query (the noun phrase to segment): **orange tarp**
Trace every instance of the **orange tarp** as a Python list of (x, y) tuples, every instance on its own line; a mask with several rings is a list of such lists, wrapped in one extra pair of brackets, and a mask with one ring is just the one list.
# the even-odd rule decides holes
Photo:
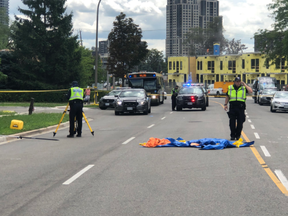
[(162, 139), (151, 137), (148, 141), (147, 143), (141, 143), (139, 144), (145, 147), (155, 147), (161, 145), (163, 145), (171, 143), (170, 141), (166, 139)]

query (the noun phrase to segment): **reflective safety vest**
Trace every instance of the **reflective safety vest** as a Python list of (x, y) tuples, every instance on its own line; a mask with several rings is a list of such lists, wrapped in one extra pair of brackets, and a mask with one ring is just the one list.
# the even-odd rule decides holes
[(246, 90), (245, 86), (240, 86), (238, 90), (235, 90), (233, 85), (230, 85), (228, 88), (229, 102), (237, 101), (244, 102), (246, 101)]
[(179, 89), (177, 89), (173, 88), (171, 91), (172, 96), (173, 94), (174, 93), (178, 93), (179, 91)]
[(81, 88), (77, 87), (73, 87), (72, 89), (71, 87), (71, 95), (69, 101), (77, 99), (82, 100), (83, 100), (84, 92), (85, 91)]

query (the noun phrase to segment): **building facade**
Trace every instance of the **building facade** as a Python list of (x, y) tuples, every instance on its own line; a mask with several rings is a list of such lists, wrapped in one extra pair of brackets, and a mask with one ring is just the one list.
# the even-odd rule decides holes
[(4, 14), (0, 14), (0, 21), (3, 25), (4, 24), (8, 25), (8, 19), (7, 19), (9, 15), (9, 0), (0, 0), (0, 8), (3, 9), (4, 9)]
[(98, 50), (99, 54), (100, 55), (107, 55), (109, 53), (108, 49), (109, 45), (108, 40), (104, 40), (106, 41), (99, 41), (99, 52)]
[(212, 22), (214, 17), (219, 17), (219, 0), (167, 0), (166, 13), (166, 57), (175, 56), (188, 56), (189, 52), (188, 47), (185, 43), (187, 37), (185, 36), (189, 29), (198, 27), (205, 28), (207, 27), (207, 23)]
[[(188, 82), (187, 76), (189, 75), (188, 70), (192, 76), (192, 82), (196, 83), (211, 84), (215, 82), (232, 82), (236, 77), (240, 76), (245, 83), (252, 84), (254, 79), (258, 77), (267, 76), (275, 77), (279, 87), (288, 84), (288, 74), (287, 61), (283, 58), (277, 60), (275, 65), (269, 66), (269, 63), (263, 54), (259, 52), (255, 52), (251, 53), (247, 53), (221, 56), (212, 55), (193, 57), (168, 57), (168, 82), (173, 86), (182, 84), (180, 83)], [(186, 63), (190, 61), (189, 65)]]

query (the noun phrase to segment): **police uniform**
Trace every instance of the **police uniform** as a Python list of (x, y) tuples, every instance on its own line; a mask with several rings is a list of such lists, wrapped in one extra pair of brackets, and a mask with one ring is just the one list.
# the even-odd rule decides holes
[[(230, 119), (230, 125), (229, 123), (231, 134), (230, 133), (231, 139), (236, 138), (237, 140), (240, 138), (242, 129), (243, 129), (243, 123), (245, 122), (246, 96), (247, 92), (248, 92), (245, 86), (240, 86), (238, 87), (234, 85), (230, 85), (226, 94), (227, 95), (229, 96), (229, 110), (228, 115)], [(236, 122), (237, 120), (237, 124), (236, 126)]]
[(174, 88), (171, 90), (171, 95), (172, 105), (172, 109), (174, 112), (176, 105), (176, 98), (178, 94), (179, 90), (180, 89), (176, 88), (178, 89)]
[(83, 89), (78, 87), (78, 83), (77, 81), (73, 81), (72, 83), (72, 87), (68, 92), (69, 102), (70, 108), (70, 112), (69, 116), (70, 126), (69, 135), (66, 136), (69, 137), (74, 137), (74, 121), (75, 117), (78, 124), (77, 131), (77, 137), (81, 137), (82, 129), (82, 119), (83, 105), (84, 91)]

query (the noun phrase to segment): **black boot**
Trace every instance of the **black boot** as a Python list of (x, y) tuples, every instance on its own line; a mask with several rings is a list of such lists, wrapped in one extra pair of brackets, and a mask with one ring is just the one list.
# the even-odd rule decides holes
[(74, 136), (74, 134), (70, 135), (72, 134), (67, 135), (68, 138), (73, 138)]

